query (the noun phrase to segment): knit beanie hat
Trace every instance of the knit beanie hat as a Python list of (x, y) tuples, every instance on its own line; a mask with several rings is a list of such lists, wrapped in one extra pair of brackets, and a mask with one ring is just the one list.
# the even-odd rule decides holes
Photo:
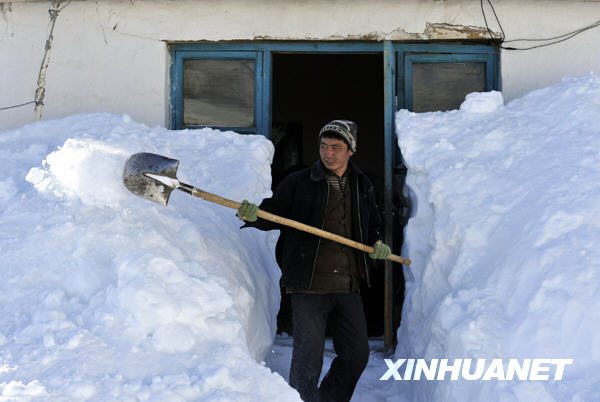
[(352, 152), (356, 152), (357, 138), (357, 125), (355, 122), (348, 120), (333, 120), (325, 125), (319, 132), (319, 139), (325, 132), (333, 132), (341, 136), (348, 145)]

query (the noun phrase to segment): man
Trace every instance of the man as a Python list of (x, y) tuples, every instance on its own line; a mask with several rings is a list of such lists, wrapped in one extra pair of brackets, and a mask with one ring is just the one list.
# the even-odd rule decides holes
[[(276, 248), (276, 258), (282, 270), (281, 285), (291, 294), (293, 337), (293, 349), (289, 383), (297, 390), (304, 401), (349, 401), (368, 360), (369, 352), (367, 328), (360, 292), (361, 281), (370, 282), (370, 268), (364, 252), (300, 231), (257, 218), (257, 206), (244, 200), (237, 215), (247, 221), (247, 225), (263, 230), (280, 229), (281, 233)], [(291, 174), (282, 181), (271, 198), (263, 200), (260, 206), (262, 210), (307, 224), (367, 244), (374, 244), (375, 252), (368, 255), (373, 259), (384, 259), (390, 255), (390, 248), (381, 242), (379, 232), (380, 218), (376, 208), (373, 186), (368, 178), (349, 160), (356, 150), (357, 124), (347, 120), (334, 120), (323, 127), (319, 132), (320, 158), (312, 167)], [(337, 357), (318, 388), (318, 382), (322, 367), (326, 326), (328, 321)]]

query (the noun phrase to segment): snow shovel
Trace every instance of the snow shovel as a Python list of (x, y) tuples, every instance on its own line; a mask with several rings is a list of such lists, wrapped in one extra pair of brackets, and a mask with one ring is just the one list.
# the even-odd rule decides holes
[[(128, 190), (138, 196), (166, 206), (172, 191), (177, 189), (192, 195), (217, 204), (237, 210), (241, 207), (241, 203), (207, 192), (188, 184), (182, 183), (176, 177), (179, 161), (155, 154), (149, 153), (136, 153), (127, 160), (123, 174), (123, 181)], [(289, 219), (278, 216), (259, 209), (257, 213), (258, 217), (283, 225), (295, 228), (354, 248), (369, 253), (374, 253), (374, 248), (335, 234)], [(410, 265), (411, 261), (405, 258), (391, 254), (387, 259), (406, 265)]]

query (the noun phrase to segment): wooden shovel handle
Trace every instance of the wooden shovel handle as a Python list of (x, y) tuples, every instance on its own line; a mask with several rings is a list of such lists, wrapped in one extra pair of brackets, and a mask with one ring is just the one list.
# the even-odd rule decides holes
[[(258, 217), (303, 231), (334, 241), (365, 252), (370, 253), (374, 253), (374, 248), (352, 240), (302, 223), (297, 221), (281, 217), (259, 209), (257, 212)], [(192, 186), (181, 183), (181, 188), (199, 198), (227, 207), (237, 210), (241, 207), (241, 203), (221, 197), (217, 195), (204, 191)], [(411, 265), (411, 260), (392, 254), (387, 259), (406, 265)]]

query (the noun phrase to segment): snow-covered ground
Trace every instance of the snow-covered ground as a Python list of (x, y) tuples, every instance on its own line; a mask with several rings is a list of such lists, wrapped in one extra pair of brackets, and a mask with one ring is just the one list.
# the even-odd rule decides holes
[(121, 115), (91, 114), (38, 123), (0, 133), (0, 317), (0, 400), (24, 400), (37, 397), (41, 400), (152, 400), (157, 401), (202, 400), (299, 400), (283, 378), (258, 363), (266, 353), (274, 335), (279, 304), (279, 270), (272, 256), (277, 233), (267, 234), (254, 230), (238, 230), (241, 225), (233, 210), (175, 191), (167, 207), (131, 195), (122, 184), (123, 165), (130, 154), (144, 150), (180, 159), (179, 179), (232, 199), (246, 198), (257, 201), (270, 194), (270, 162), (274, 147), (261, 136), (247, 136), (210, 130), (173, 132), (160, 127), (149, 128)]
[[(174, 132), (159, 127), (149, 128), (124, 116), (98, 113), (36, 123), (0, 134), (0, 401), (24, 400), (167, 401), (187, 400), (250, 401), (299, 400), (285, 381), (289, 368), (291, 338), (279, 335), (272, 347), (279, 297), (279, 273), (273, 254), (277, 234), (242, 229), (232, 210), (174, 191), (167, 208), (131, 195), (121, 183), (123, 165), (130, 154), (146, 151), (180, 159), (178, 179), (231, 199), (258, 201), (269, 195), (272, 146), (265, 138), (208, 130)], [(600, 78), (591, 74), (536, 91), (505, 106), (499, 93), (471, 94), (457, 112), (413, 114), (402, 110), (397, 115), (398, 141), (409, 172), (407, 189), (414, 203), (402, 254), (414, 260), (407, 273), (406, 301), (395, 356), (383, 351), (380, 340), (373, 340), (369, 365), (358, 385), (353, 401), (460, 401), (600, 400), (600, 248)], [(486, 358), (573, 358), (561, 381), (378, 381), (387, 369), (384, 358)], [(329, 346), (323, 373), (334, 357)]]

